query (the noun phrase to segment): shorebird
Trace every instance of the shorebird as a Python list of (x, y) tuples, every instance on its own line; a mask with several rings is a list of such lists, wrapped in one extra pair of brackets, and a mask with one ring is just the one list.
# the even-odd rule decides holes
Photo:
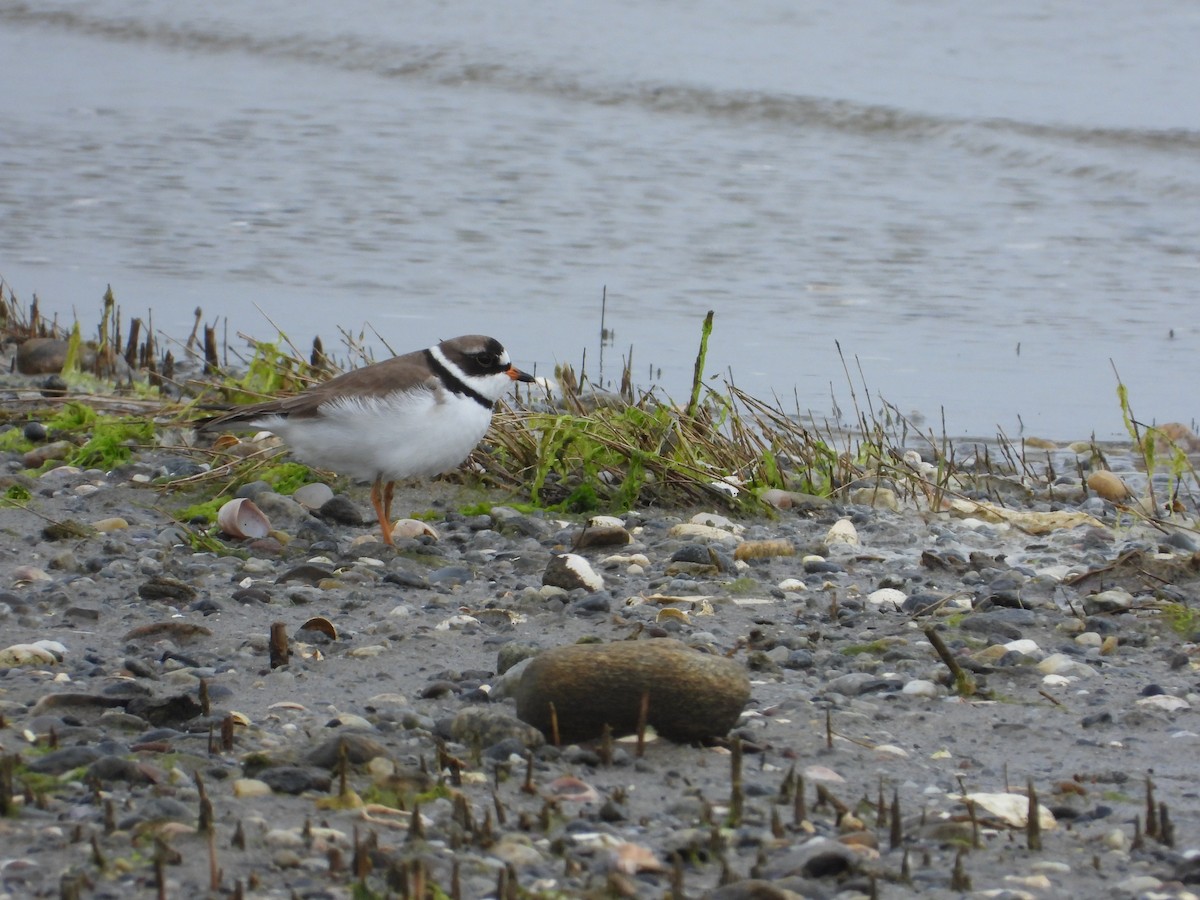
[(293, 396), (241, 407), (201, 422), (198, 430), (222, 430), (249, 427), (270, 431), (285, 441), (300, 459), (372, 483), (371, 500), (386, 544), (392, 544), (391, 504), (396, 480), (437, 475), (461, 464), (484, 436), (490, 424), (495, 403), (513, 382), (532, 382), (534, 377), (516, 368), (499, 340), (481, 335), (466, 335), (342, 374)]

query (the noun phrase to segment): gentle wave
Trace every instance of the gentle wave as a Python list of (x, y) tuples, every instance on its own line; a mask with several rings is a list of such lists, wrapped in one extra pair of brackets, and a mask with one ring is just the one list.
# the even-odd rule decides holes
[[(867, 136), (886, 135), (913, 139), (934, 138), (966, 130), (981, 131), (995, 139), (1022, 138), (1115, 150), (1134, 149), (1189, 154), (1200, 149), (1200, 131), (1188, 129), (1099, 128), (1012, 120), (945, 116), (833, 98), (737, 90), (724, 90), (684, 84), (587, 84), (562, 71), (523, 70), (505, 61), (484, 61), (466, 58), (458, 48), (376, 42), (349, 35), (315, 37), (302, 34), (263, 36), (133, 19), (99, 18), (71, 10), (45, 10), (24, 3), (0, 4), (0, 22), (16, 25), (49, 27), (117, 42), (143, 43), (165, 48), (215, 54), (243, 54), (390, 78), (414, 79), (445, 86), (468, 85), (531, 92), (553, 97), (604, 106), (631, 106), (659, 112), (804, 128), (817, 128)], [(982, 151), (987, 141), (971, 140), (965, 144)], [(1011, 148), (991, 147), (997, 153)]]

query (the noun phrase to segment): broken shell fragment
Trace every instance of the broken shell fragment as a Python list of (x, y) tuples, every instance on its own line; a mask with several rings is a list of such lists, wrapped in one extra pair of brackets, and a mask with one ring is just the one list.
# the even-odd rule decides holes
[(393, 539), (410, 539), (427, 537), (436, 542), (439, 538), (439, 533), (427, 523), (420, 520), (409, 518), (401, 518), (392, 527), (392, 533)]
[(332, 640), (338, 640), (338, 633), (336, 628), (330, 620), (322, 616), (317, 616), (309, 619), (300, 626), (300, 631), (308, 630), (317, 632), (325, 635)]

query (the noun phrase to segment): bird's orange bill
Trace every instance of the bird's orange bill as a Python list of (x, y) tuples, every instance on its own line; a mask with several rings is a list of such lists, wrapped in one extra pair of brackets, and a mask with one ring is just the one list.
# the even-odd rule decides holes
[(535, 377), (514, 367), (510, 367), (505, 373), (516, 382), (531, 383), (535, 381)]

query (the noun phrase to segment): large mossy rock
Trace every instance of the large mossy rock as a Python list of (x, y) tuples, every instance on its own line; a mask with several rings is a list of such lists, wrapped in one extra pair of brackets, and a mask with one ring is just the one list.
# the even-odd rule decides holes
[(733, 660), (695, 650), (672, 638), (608, 643), (566, 645), (541, 652), (527, 666), (513, 692), (519, 717), (553, 739), (552, 704), (560, 741), (579, 741), (600, 737), (607, 723), (615, 736), (636, 733), (643, 694), (648, 696), (647, 722), (662, 736), (682, 743), (724, 736), (733, 727), (750, 696), (750, 682), (744, 666)]

